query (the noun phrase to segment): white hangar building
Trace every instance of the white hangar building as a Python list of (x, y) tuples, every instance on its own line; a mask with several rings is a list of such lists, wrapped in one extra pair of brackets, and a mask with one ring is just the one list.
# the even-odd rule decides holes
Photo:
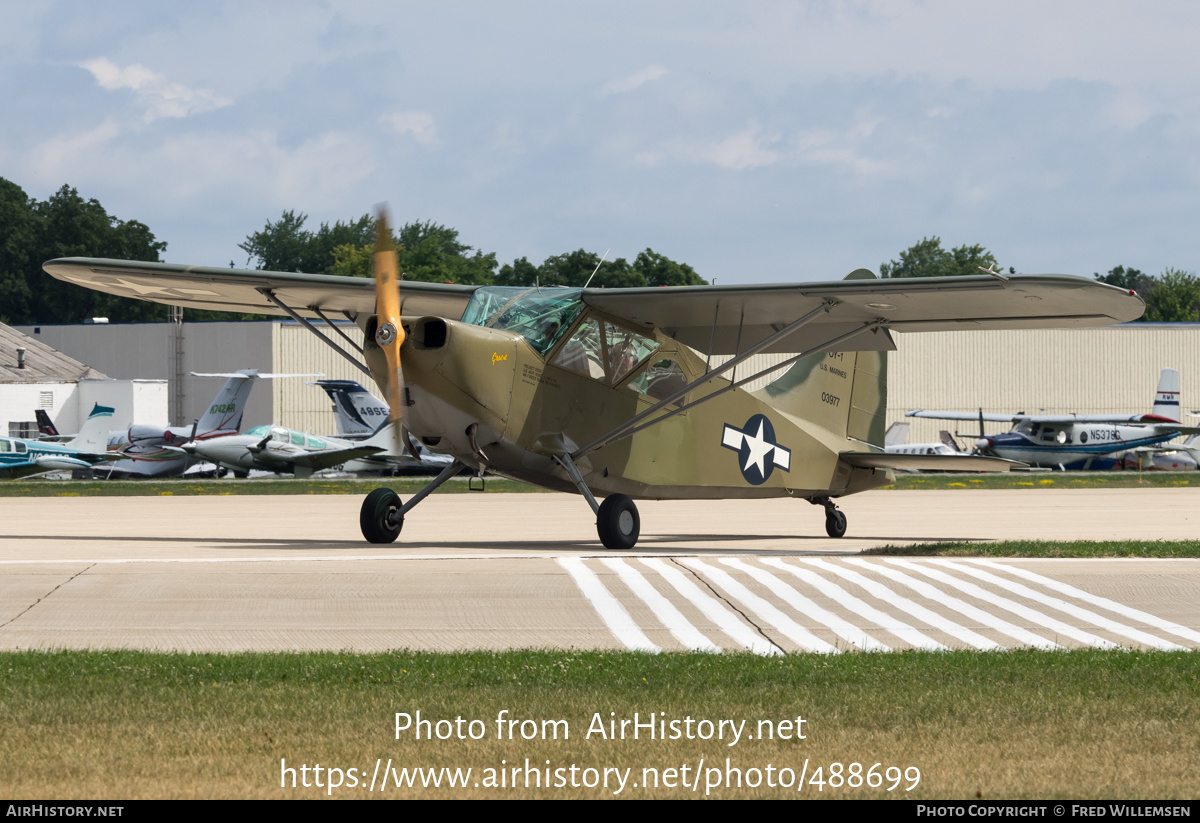
[(67, 434), (77, 431), (96, 403), (114, 408), (113, 428), (126, 428), (136, 419), (140, 422), (165, 421), (167, 410), (167, 385), (165, 380), (113, 379), (103, 372), (11, 327), (0, 324), (0, 433), (16, 437), (35, 438), (38, 432), (35, 413), (39, 409), (45, 410), (60, 432)]

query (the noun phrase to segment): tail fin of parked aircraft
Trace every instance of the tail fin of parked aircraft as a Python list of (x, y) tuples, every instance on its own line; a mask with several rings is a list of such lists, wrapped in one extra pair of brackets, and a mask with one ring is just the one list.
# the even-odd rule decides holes
[(328, 395), (333, 403), (338, 425), (338, 437), (365, 437), (371, 435), (388, 416), (388, 409), (385, 403), (370, 393), (357, 382), (348, 380), (322, 380), (308, 384), (321, 387)]
[(44, 409), (36, 409), (35, 414), (40, 434), (45, 437), (58, 437), (60, 434)]
[(1152, 415), (1173, 422), (1178, 422), (1180, 418), (1180, 385), (1178, 371), (1172, 368), (1163, 368), (1156, 392), (1152, 411)]
[(219, 430), (239, 430), (245, 406), (254, 383), (260, 375), (256, 369), (246, 369), (233, 373), (190, 373), (194, 376), (223, 376), (228, 378), (205, 413), (199, 420), (195, 429), (198, 438)]
[(80, 451), (102, 454), (107, 452), (108, 437), (114, 411), (111, 407), (102, 406), (97, 403), (76, 436), (65, 444), (70, 448)]

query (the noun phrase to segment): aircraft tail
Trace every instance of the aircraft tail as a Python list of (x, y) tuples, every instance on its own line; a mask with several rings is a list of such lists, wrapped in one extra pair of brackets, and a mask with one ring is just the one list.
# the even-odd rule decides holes
[[(842, 436), (882, 448), (885, 442), (887, 351), (828, 351), (814, 354), (797, 361), (780, 377), (765, 387), (765, 392), (780, 409)], [(874, 279), (874, 274), (860, 269), (848, 275), (846, 279)]]
[(910, 426), (908, 422), (899, 421), (890, 425), (885, 433), (884, 445), (888, 447), (905, 445), (907, 441), (907, 437)]
[(309, 384), (321, 387), (333, 402), (338, 428), (337, 435), (343, 437), (365, 437), (371, 435), (388, 416), (388, 409), (385, 403), (374, 396), (357, 382), (348, 380), (321, 380)]
[(259, 375), (258, 370), (248, 369), (229, 374), (196, 376), (226, 376), (228, 379), (196, 426), (196, 436), (201, 437), (219, 430), (239, 430), (245, 406), (252, 388)]
[(46, 437), (59, 437), (59, 432), (49, 417), (48, 413), (43, 409), (36, 409), (35, 414), (40, 434)]
[(1151, 415), (1177, 423), (1180, 419), (1180, 385), (1178, 371), (1172, 368), (1162, 368)]
[(886, 352), (820, 352), (798, 361), (764, 390), (773, 404), (783, 411), (818, 425), (841, 436), (882, 447), (885, 442), (886, 384)]
[(97, 403), (76, 436), (64, 445), (68, 447), (79, 451), (103, 454), (107, 452), (108, 437), (114, 411), (111, 407), (102, 406)]

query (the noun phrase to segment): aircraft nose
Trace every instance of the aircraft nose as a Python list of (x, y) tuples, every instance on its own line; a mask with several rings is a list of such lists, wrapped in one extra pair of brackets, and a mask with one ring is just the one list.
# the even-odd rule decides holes
[(975, 448), (982, 451), (984, 450), (988, 450), (993, 446), (991, 438), (982, 438), (975, 441)]

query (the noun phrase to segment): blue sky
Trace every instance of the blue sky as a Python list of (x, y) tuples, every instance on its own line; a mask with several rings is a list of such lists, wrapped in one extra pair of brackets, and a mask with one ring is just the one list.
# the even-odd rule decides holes
[(431, 220), (457, 228), (463, 241), (508, 261), (585, 249), (631, 258), (648, 246), (724, 283), (838, 279), (856, 267), (877, 268), (926, 235), (939, 235), (947, 247), (980, 242), (1017, 271), (1089, 274), (1123, 264), (1159, 274), (1166, 266), (1197, 269), (1200, 160), (1200, 5), (1184, 2), (884, 2), (876, 3), (530, 2), (26, 3), (3, 0), (0, 33), (0, 174), (42, 200), (67, 183), (120, 218), (143, 220), (168, 246), (168, 261), (211, 265), (246, 264), (237, 243), (288, 208), (307, 213), (311, 224), (357, 217), (386, 200), (396, 221)]

